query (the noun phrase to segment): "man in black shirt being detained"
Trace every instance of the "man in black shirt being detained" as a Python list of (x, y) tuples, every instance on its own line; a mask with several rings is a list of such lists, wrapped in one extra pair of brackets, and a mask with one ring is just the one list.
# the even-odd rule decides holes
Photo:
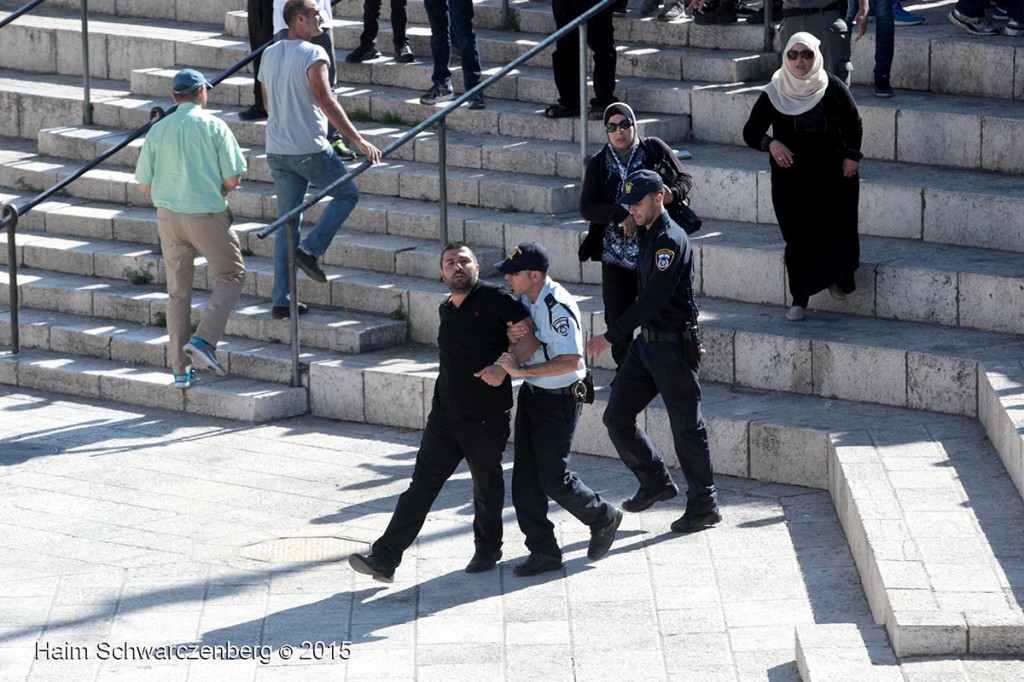
[(464, 457), (467, 461), (473, 482), (475, 552), (465, 571), (473, 574), (493, 569), (502, 556), (504, 485), (501, 458), (510, 434), (511, 378), (494, 361), (508, 350), (524, 361), (540, 346), (534, 334), (529, 334), (510, 349), (506, 327), (525, 319), (529, 322), (529, 312), (506, 288), (479, 280), (479, 264), (468, 246), (458, 242), (447, 245), (441, 255), (441, 275), (451, 294), (439, 307), (440, 323), (438, 339), (440, 365), (433, 400), (408, 490), (399, 497), (396, 509), (384, 534), (373, 544), (369, 555), (353, 554), (348, 561), (354, 570), (390, 584), (405, 550), (413, 544), (436, 497)]

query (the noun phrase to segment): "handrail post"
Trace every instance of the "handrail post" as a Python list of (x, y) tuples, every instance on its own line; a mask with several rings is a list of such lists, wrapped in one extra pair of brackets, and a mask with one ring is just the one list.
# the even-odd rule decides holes
[(774, 31), (772, 9), (773, 0), (764, 0), (763, 10), (764, 12), (764, 29), (763, 38), (764, 52), (770, 52), (774, 51)]
[(447, 180), (447, 144), (446, 140), (447, 134), (446, 118), (441, 118), (438, 138), (439, 148), (439, 234), (442, 249), (448, 244), (448, 203)]
[(581, 178), (585, 177), (587, 148), (589, 102), (587, 84), (587, 21), (579, 23), (579, 80), (580, 138), (580, 149), (582, 164)]
[(19, 214), (17, 206), (12, 203), (3, 203), (2, 208), (2, 215), (7, 227), (7, 254), (10, 292), (9, 297), (12, 353), (17, 355), (20, 351), (19, 320), (19, 301), (17, 277), (17, 255), (15, 237)]
[(93, 113), (91, 101), (91, 79), (89, 53), (88, 12), (88, 0), (81, 0), (82, 47), (83, 78), (84, 84), (83, 115), (83, 125), (92, 125), (93, 121)]
[[(288, 263), (288, 277), (292, 360), (292, 388), (301, 386), (298, 308), (297, 277), (295, 251), (297, 247), (296, 229), (293, 229), (291, 225), (287, 225)], [(297, 225), (301, 218), (301, 214), (295, 218)]]

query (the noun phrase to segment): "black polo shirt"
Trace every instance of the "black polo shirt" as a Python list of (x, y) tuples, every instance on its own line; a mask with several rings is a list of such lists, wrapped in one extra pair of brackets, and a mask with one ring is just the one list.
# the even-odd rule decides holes
[(510, 410), (513, 404), (510, 378), (506, 377), (501, 386), (493, 387), (473, 375), (495, 361), (500, 355), (508, 350), (507, 322), (518, 322), (530, 315), (525, 307), (504, 287), (479, 280), (459, 307), (453, 305), (450, 298), (439, 306), (440, 325), (438, 335), (440, 370), (435, 386), (431, 416), (448, 421), (458, 421), (482, 419)]

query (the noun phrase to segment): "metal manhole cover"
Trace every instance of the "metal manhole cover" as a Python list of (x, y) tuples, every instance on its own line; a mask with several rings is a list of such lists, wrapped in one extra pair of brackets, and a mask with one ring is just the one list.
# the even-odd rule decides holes
[(301, 537), (279, 538), (245, 546), (240, 549), (240, 557), (267, 562), (301, 562), (341, 560), (357, 552), (367, 552), (369, 543), (333, 536)]
[(17, 442), (13, 443), (0, 443), (0, 458), (5, 457), (23, 457), (28, 458), (42, 456), (47, 456), (59, 454), (63, 450), (59, 446), (44, 444), (36, 444), (30, 443)]

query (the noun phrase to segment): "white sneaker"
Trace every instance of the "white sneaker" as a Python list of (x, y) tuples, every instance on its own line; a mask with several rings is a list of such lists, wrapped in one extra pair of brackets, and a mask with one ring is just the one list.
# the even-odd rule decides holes
[(805, 319), (805, 308), (801, 306), (797, 306), (793, 305), (787, 313), (787, 319), (791, 321), (801, 321)]

